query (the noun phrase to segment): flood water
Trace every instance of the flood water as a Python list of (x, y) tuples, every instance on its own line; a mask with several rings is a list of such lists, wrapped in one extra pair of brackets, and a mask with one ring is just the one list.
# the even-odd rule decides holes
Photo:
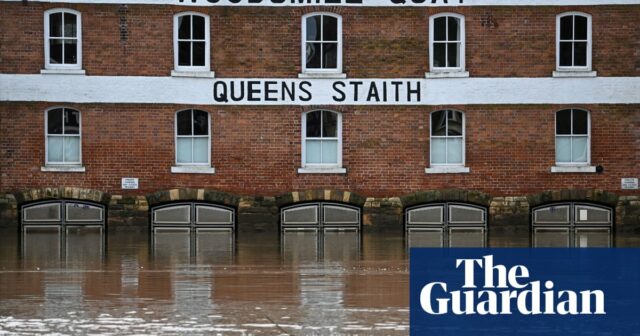
[[(163, 231), (155, 234), (122, 232), (104, 233), (99, 229), (68, 229), (62, 233), (55, 229), (39, 229), (21, 233), (14, 229), (0, 231), (0, 334), (95, 334), (272, 335), (320, 335), (351, 334), (406, 335), (409, 331), (409, 294), (408, 245), (441, 244), (432, 234), (406, 236), (400, 233), (384, 234), (349, 232), (234, 233), (227, 231)], [(530, 240), (491, 239), (488, 246), (528, 246)], [(638, 237), (616, 237), (615, 246), (640, 246)], [(462, 240), (455, 238), (456, 244), (471, 246), (482, 242), (475, 233)], [(606, 238), (589, 236), (577, 239), (580, 243), (610, 244)]]

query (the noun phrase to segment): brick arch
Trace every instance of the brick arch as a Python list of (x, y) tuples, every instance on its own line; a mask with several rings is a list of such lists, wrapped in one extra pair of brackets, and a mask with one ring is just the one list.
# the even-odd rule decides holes
[(478, 191), (461, 189), (439, 189), (437, 190), (426, 190), (404, 195), (400, 197), (403, 207), (407, 207), (415, 205), (436, 202), (460, 202), (474, 204), (489, 208), (492, 197), (486, 193)]
[(182, 188), (177, 189), (163, 190), (148, 194), (145, 196), (150, 207), (165, 203), (183, 201), (203, 201), (225, 205), (237, 208), (240, 200), (240, 196), (230, 193), (206, 189)]
[(329, 201), (353, 205), (359, 207), (363, 207), (365, 203), (366, 198), (358, 194), (347, 191), (331, 189), (315, 189), (317, 190), (295, 191), (276, 196), (276, 203), (278, 207), (299, 203), (315, 201)]
[(547, 190), (539, 193), (527, 195), (528, 202), (531, 208), (541, 205), (549, 203), (568, 201), (579, 201), (602, 204), (609, 206), (615, 210), (619, 197), (617, 194), (597, 189), (558, 189), (556, 190)]
[(44, 200), (68, 199), (75, 200), (89, 201), (102, 204), (108, 206), (111, 198), (110, 194), (98, 190), (85, 188), (71, 187), (60, 187), (56, 188), (35, 188), (18, 191), (13, 193), (18, 204)]

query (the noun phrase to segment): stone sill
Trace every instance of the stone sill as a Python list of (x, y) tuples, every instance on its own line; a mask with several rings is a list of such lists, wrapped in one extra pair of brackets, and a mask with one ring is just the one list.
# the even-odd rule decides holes
[(86, 170), (84, 166), (72, 165), (67, 166), (61, 165), (47, 165), (41, 167), (41, 171), (44, 172), (63, 172), (82, 173), (86, 171)]
[(442, 78), (467, 78), (470, 76), (468, 71), (435, 71), (433, 72), (426, 72), (425, 74), (425, 78), (431, 79)]
[(596, 167), (594, 166), (552, 166), (550, 170), (552, 174), (553, 173), (596, 173)]
[(428, 174), (455, 174), (470, 173), (470, 169), (469, 167), (459, 166), (444, 166), (440, 167), (436, 166), (429, 168), (425, 168), (425, 173)]
[(86, 71), (82, 69), (43, 69), (40, 72), (40, 74), (63, 75), (86, 75)]
[(346, 168), (336, 167), (306, 167), (304, 168), (298, 168), (298, 173), (301, 174), (346, 174)]
[(597, 72), (595, 71), (583, 70), (558, 70), (560, 71), (555, 71), (552, 73), (552, 77), (557, 78), (592, 78), (597, 77)]
[(174, 77), (180, 77), (199, 78), (215, 78), (215, 72), (211, 71), (196, 71), (176, 70), (172, 70), (171, 72), (171, 76)]
[(215, 168), (213, 167), (204, 166), (200, 167), (196, 166), (172, 166), (171, 169), (171, 173), (176, 173), (197, 174), (215, 174)]
[(333, 73), (329, 72), (325, 73), (306, 72), (298, 74), (298, 78), (306, 79), (307, 78), (312, 79), (310, 78), (327, 79), (341, 79), (346, 78), (346, 74), (344, 73)]

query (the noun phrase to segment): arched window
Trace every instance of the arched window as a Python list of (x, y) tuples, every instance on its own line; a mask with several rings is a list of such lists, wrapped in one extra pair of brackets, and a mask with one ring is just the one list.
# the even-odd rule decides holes
[(210, 38), (209, 17), (203, 14), (192, 12), (178, 13), (174, 17), (174, 66), (176, 71), (210, 71)]
[(429, 27), (429, 39), (430, 71), (435, 72), (463, 72), (465, 69), (465, 17), (461, 15), (452, 13), (444, 13), (430, 16)]
[(419, 205), (405, 209), (405, 222), (407, 234), (408, 247), (484, 247), (486, 243), (487, 219), (486, 209), (472, 204), (454, 203), (438, 203)]
[(591, 27), (591, 15), (578, 12), (569, 12), (557, 15), (557, 27), (556, 48), (557, 70), (584, 71), (591, 71), (591, 52), (592, 48)]
[(295, 229), (306, 228), (318, 228), (331, 229), (348, 228), (357, 229), (360, 225), (360, 209), (354, 206), (336, 203), (326, 202), (315, 202), (313, 203), (296, 204), (281, 209), (281, 225), (283, 229), (291, 228)]
[(556, 164), (565, 166), (590, 165), (590, 119), (588, 111), (577, 109), (567, 109), (556, 112)]
[(45, 145), (46, 149), (45, 159), (46, 165), (80, 165), (82, 160), (81, 139), (81, 115), (79, 111), (68, 108), (53, 108), (45, 112), (45, 131), (46, 141)]
[(81, 69), (82, 57), (82, 47), (81, 16), (80, 12), (69, 9), (51, 9), (44, 12), (45, 50), (45, 69)]
[[(211, 154), (210, 117), (209, 112), (193, 109), (176, 112), (175, 135), (175, 155), (177, 167), (172, 168), (172, 172), (194, 172), (213, 173), (211, 166)], [(197, 169), (191, 171), (184, 171), (184, 168), (192, 167)], [(196, 168), (205, 168), (203, 171)]]
[(302, 115), (302, 167), (308, 169), (333, 169), (342, 167), (342, 115), (336, 112), (325, 110), (316, 110), (307, 112)]
[(430, 160), (431, 166), (464, 166), (465, 162), (465, 130), (464, 113), (456, 110), (439, 110), (431, 113), (430, 128)]
[(303, 16), (302, 21), (302, 67), (303, 73), (342, 73), (342, 19), (339, 15), (330, 13), (312, 13)]
[(532, 214), (533, 247), (611, 247), (612, 237), (613, 211), (609, 208), (595, 204), (572, 202), (545, 205), (533, 209)]

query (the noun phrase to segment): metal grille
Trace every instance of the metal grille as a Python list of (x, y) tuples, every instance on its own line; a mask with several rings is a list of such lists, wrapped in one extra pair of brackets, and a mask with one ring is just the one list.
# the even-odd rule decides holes
[(231, 225), (233, 220), (233, 212), (228, 209), (213, 207), (209, 206), (197, 205), (196, 208), (196, 224), (224, 224)]
[(444, 220), (443, 215), (444, 210), (444, 206), (430, 206), (416, 209), (408, 211), (407, 224), (427, 224), (442, 225)]
[(310, 225), (319, 225), (318, 210), (319, 205), (313, 205), (305, 206), (283, 210), (283, 225), (293, 225), (297, 224)]
[(561, 205), (559, 206), (550, 206), (545, 208), (539, 209), (534, 211), (534, 222), (538, 224), (570, 224), (570, 210), (569, 205)]
[(179, 206), (173, 206), (155, 210), (154, 213), (154, 222), (157, 224), (176, 224), (189, 225), (191, 221), (190, 212), (191, 208), (190, 205), (183, 205)]
[(61, 222), (61, 202), (54, 202), (56, 203), (51, 203), (28, 206), (23, 208), (23, 223), (36, 222)]
[(66, 221), (71, 222), (101, 222), (103, 218), (103, 209), (100, 207), (94, 206), (87, 204), (78, 203), (70, 202), (65, 203), (66, 215)]
[(582, 205), (575, 205), (575, 213), (576, 223), (583, 224), (609, 224), (611, 221), (611, 211), (606, 209), (598, 208)]
[(484, 225), (484, 209), (460, 205), (449, 205), (449, 224), (479, 224)]

